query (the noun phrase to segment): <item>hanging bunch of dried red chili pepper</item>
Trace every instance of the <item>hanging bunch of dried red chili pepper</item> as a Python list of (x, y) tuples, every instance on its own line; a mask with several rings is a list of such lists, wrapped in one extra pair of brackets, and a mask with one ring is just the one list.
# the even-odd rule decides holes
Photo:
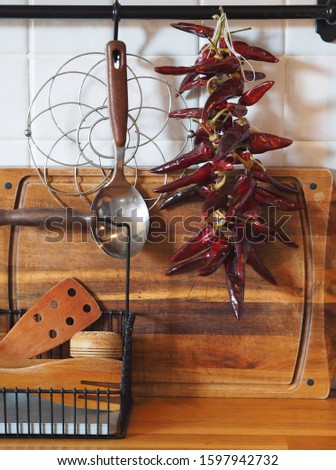
[[(245, 279), (245, 265), (249, 264), (258, 274), (271, 283), (276, 284), (275, 278), (259, 258), (255, 245), (271, 236), (279, 235), (263, 217), (264, 206), (272, 206), (279, 210), (289, 211), (302, 209), (301, 205), (281, 196), (268, 188), (287, 193), (296, 193), (296, 189), (273, 178), (253, 155), (286, 147), (293, 142), (289, 139), (267, 133), (254, 131), (245, 116), (249, 107), (257, 103), (273, 85), (274, 81), (265, 81), (245, 91), (246, 80), (259, 80), (267, 78), (263, 73), (243, 70), (245, 63), (249, 60), (277, 63), (278, 59), (269, 52), (241, 41), (231, 41), (225, 30), (225, 16), (222, 11), (215, 28), (189, 23), (171, 24), (175, 28), (208, 39), (209, 43), (201, 49), (194, 64), (186, 67), (157, 67), (156, 72), (168, 75), (185, 75), (179, 90), (180, 94), (195, 87), (206, 87), (208, 95), (203, 108), (180, 109), (169, 113), (171, 118), (190, 118), (198, 120), (198, 128), (194, 134), (194, 149), (158, 167), (151, 169), (155, 173), (168, 173), (202, 164), (195, 171), (155, 189), (156, 193), (169, 193), (159, 208), (163, 209), (189, 199), (200, 198), (204, 200), (202, 211), (205, 224), (196, 235), (178, 250), (171, 260), (175, 265), (167, 271), (168, 275), (180, 272), (188, 266), (201, 266), (198, 275), (205, 276), (212, 274), (222, 266), (225, 273), (231, 304), (236, 317), (240, 318), (243, 311)], [(228, 190), (225, 184), (227, 174), (235, 169), (237, 165), (243, 165), (244, 171), (238, 175), (232, 191)], [(289, 246), (298, 246), (283, 232), (279, 239)]]

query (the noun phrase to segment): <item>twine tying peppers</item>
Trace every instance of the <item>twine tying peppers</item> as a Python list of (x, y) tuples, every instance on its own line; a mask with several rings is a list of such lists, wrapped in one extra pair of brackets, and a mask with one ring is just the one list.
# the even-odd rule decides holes
[[(297, 189), (273, 178), (254, 155), (286, 147), (293, 143), (290, 139), (267, 133), (254, 131), (245, 117), (249, 107), (255, 105), (274, 86), (274, 81), (267, 80), (245, 91), (246, 82), (266, 79), (265, 74), (242, 68), (246, 65), (250, 66), (249, 60), (275, 63), (279, 60), (268, 51), (241, 41), (232, 41), (227, 25), (226, 17), (221, 8), (221, 15), (214, 18), (217, 22), (215, 28), (191, 23), (181, 23), (171, 24), (174, 28), (208, 39), (208, 44), (202, 47), (193, 65), (184, 67), (162, 66), (154, 70), (165, 75), (185, 75), (178, 90), (181, 94), (193, 88), (206, 87), (208, 95), (203, 108), (191, 108), (172, 111), (168, 117), (181, 119), (192, 118), (199, 124), (194, 134), (194, 149), (162, 165), (152, 169), (152, 173), (167, 173), (188, 168), (194, 165), (202, 165), (193, 172), (153, 190), (157, 193), (168, 193), (159, 209), (163, 209), (187, 200), (203, 199), (202, 214), (205, 224), (196, 235), (180, 248), (170, 260), (175, 264), (165, 273), (169, 275), (179, 273), (189, 266), (199, 267), (198, 275), (207, 276), (217, 271), (220, 267), (224, 268), (231, 306), (238, 320), (244, 311), (245, 265), (249, 264), (259, 275), (272, 284), (276, 284), (275, 278), (259, 257), (255, 245), (269, 236), (278, 237), (277, 231), (263, 218), (264, 207), (273, 207), (281, 211), (294, 211), (304, 208), (299, 203), (280, 196), (272, 190), (295, 194)], [(228, 189), (226, 175), (235, 169), (237, 165), (243, 165), (244, 172), (237, 177), (233, 190)], [(297, 247), (296, 243), (283, 233), (280, 240), (288, 246)]]

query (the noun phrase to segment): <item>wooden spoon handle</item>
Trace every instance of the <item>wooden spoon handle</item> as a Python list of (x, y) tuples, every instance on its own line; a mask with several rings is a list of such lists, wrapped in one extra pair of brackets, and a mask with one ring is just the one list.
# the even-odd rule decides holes
[(126, 53), (126, 45), (121, 41), (116, 41), (114, 40), (107, 43), (106, 48), (107, 75), (108, 89), (108, 104), (109, 116), (112, 128), (114, 140), (118, 147), (124, 147), (126, 140), (127, 127), (128, 109), (127, 76)]
[(28, 226), (36, 227), (37, 226), (48, 226), (48, 224), (56, 223), (62, 223), (67, 222), (67, 224), (72, 224), (76, 222), (88, 224), (90, 226), (95, 226), (95, 218), (96, 214), (93, 212), (83, 212), (71, 209), (55, 208), (37, 208), (28, 208), (9, 210), (0, 209), (0, 226), (5, 225)]

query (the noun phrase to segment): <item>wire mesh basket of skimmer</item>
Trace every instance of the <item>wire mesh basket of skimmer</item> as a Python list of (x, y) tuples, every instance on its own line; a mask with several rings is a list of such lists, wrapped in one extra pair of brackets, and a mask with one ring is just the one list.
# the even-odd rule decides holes
[[(60, 66), (54, 75), (48, 78), (36, 93), (29, 110), (25, 134), (28, 139), (29, 147), (32, 161), (43, 183), (60, 205), (65, 206), (63, 195), (79, 196), (89, 206), (86, 199), (89, 194), (95, 193), (111, 179), (114, 166), (113, 139), (108, 116), (107, 97), (106, 62), (104, 53), (92, 52), (75, 56)], [(127, 53), (128, 116), (127, 139), (125, 149), (125, 166), (134, 169), (136, 187), (138, 170), (157, 166), (179, 155), (189, 146), (192, 124), (190, 120), (169, 119), (168, 115), (171, 110), (187, 107), (183, 98), (165, 78), (154, 71), (154, 64), (146, 58)], [(48, 175), (48, 170), (56, 166), (61, 166), (72, 170), (76, 189), (71, 194), (54, 186)], [(78, 169), (90, 167), (99, 169), (102, 178), (93, 187), (82, 189), (78, 176)], [(149, 209), (156, 204), (158, 196), (146, 200)]]

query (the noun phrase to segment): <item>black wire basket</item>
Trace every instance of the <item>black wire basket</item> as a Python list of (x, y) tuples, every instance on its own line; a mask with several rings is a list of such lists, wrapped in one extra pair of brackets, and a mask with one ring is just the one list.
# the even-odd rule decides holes
[[(99, 325), (101, 331), (114, 331), (121, 335), (123, 340), (122, 367), (119, 388), (99, 387), (95, 390), (85, 388), (79, 389), (8, 388), (0, 387), (0, 437), (27, 437), (32, 438), (37, 437), (116, 438), (125, 438), (128, 419), (130, 415), (132, 404), (132, 334), (135, 315), (121, 311), (110, 311), (103, 311), (98, 325), (95, 323), (91, 328), (99, 331)], [(44, 358), (53, 359), (67, 358), (69, 350), (68, 343), (48, 352)], [(25, 312), (21, 310), (0, 310), (0, 318), (9, 316), (10, 324), (14, 324)]]
[[(126, 254), (125, 310), (102, 310), (100, 318), (86, 330), (115, 332), (122, 337), (122, 346), (120, 383), (82, 381), (83, 388), (56, 389), (52, 388), (6, 388), (2, 386), (0, 373), (0, 437), (7, 438), (70, 438), (125, 438), (127, 426), (132, 406), (132, 335), (135, 315), (129, 312), (130, 268), (130, 227), (125, 222), (128, 234), (128, 242)], [(0, 332), (6, 334), (24, 314), (26, 310), (0, 309)], [(41, 355), (36, 359), (59, 360), (70, 358), (70, 345), (69, 341)], [(89, 384), (94, 385), (93, 389), (84, 386)], [(6, 325), (5, 330), (1, 325)], [(69, 374), (71, 378), (71, 368)]]

